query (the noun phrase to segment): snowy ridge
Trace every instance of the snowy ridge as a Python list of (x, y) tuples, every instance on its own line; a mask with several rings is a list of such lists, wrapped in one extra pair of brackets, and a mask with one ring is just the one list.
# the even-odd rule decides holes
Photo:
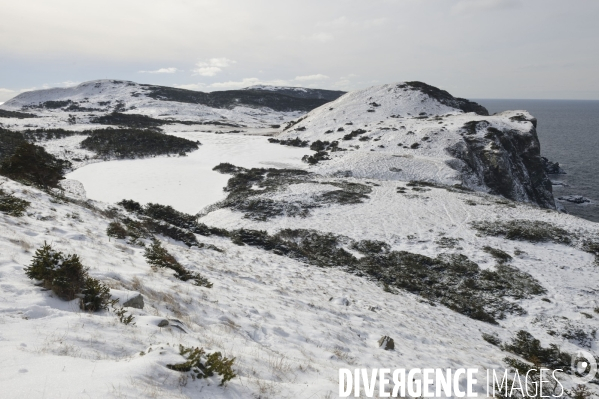
[[(250, 128), (262, 128), (281, 123), (300, 115), (304, 112), (292, 111), (277, 111), (264, 107), (248, 106), (242, 103), (233, 107), (215, 107), (199, 103), (165, 100), (152, 95), (154, 89), (160, 87), (119, 80), (98, 80), (82, 83), (74, 87), (45, 89), (22, 93), (2, 105), (2, 109), (23, 111), (37, 114), (40, 118), (22, 119), (0, 118), (0, 123), (11, 129), (19, 129), (35, 127), (69, 128), (72, 123), (69, 119), (69, 115), (74, 115), (78, 124), (93, 128), (98, 125), (89, 125), (90, 119), (116, 111), (131, 114), (139, 114), (158, 119), (197, 122), (198, 124), (227, 123)], [(205, 93), (179, 89), (173, 89), (192, 96), (196, 93), (200, 96), (205, 96)]]
[[(449, 185), (462, 184), (472, 189), (500, 194), (515, 200), (532, 202), (548, 207), (554, 207), (549, 180), (545, 175), (538, 178), (543, 182), (539, 187), (533, 187), (531, 173), (540, 173), (540, 151), (535, 129), (536, 120), (526, 111), (510, 111), (490, 116), (478, 114), (447, 105), (430, 95), (401, 83), (373, 87), (349, 93), (312, 111), (305, 116), (296, 120), (281, 131), (277, 138), (284, 139), (299, 138), (310, 142), (319, 141), (338, 141), (338, 147), (345, 150), (329, 153), (331, 160), (318, 163), (313, 169), (320, 173), (331, 174), (348, 171), (355, 177), (391, 180), (427, 180)], [(511, 173), (512, 165), (518, 165), (521, 150), (535, 165), (524, 165), (511, 178), (513, 186), (501, 187), (487, 178), (497, 179), (501, 173)], [(521, 141), (522, 148), (503, 148), (501, 139), (489, 136), (489, 132), (510, 135), (510, 140)], [(482, 170), (481, 161), (502, 165), (507, 171)], [(461, 148), (479, 143), (481, 149)], [(471, 160), (471, 154), (485, 159)], [(507, 160), (511, 155), (517, 158)]]

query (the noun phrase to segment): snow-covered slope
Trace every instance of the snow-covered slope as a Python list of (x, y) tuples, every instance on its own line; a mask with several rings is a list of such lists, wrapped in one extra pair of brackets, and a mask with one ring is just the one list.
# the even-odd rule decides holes
[[(25, 127), (67, 127), (73, 124), (88, 124), (91, 118), (113, 112), (144, 115), (163, 120), (173, 120), (238, 127), (267, 127), (278, 124), (298, 116), (328, 101), (324, 96), (288, 96), (283, 93), (276, 93), (269, 91), (225, 91), (209, 93), (116, 80), (97, 80), (83, 83), (77, 86), (68, 88), (55, 88), (22, 93), (2, 105), (2, 109), (33, 113), (41, 117), (26, 119), (0, 118), (0, 122), (6, 127), (14, 128)], [(68, 119), (71, 114), (75, 119)]]
[[(304, 219), (280, 218), (270, 222), (252, 222), (224, 209), (210, 214), (203, 221), (226, 228), (251, 227), (275, 231), (292, 225), (361, 238), (386, 240), (395, 249), (435, 256), (440, 253), (464, 253), (485, 268), (493, 268), (493, 258), (481, 249), (488, 244), (514, 255), (514, 267), (531, 274), (548, 291), (545, 295), (515, 301), (529, 313), (524, 316), (510, 315), (497, 326), (468, 318), (443, 306), (433, 306), (416, 295), (398, 289), (388, 293), (377, 283), (336, 268), (318, 268), (260, 249), (235, 245), (226, 239), (197, 236), (202, 243), (215, 245), (225, 252), (187, 247), (166, 237), (158, 237), (181, 264), (206, 276), (214, 285), (210, 290), (177, 280), (167, 271), (154, 271), (144, 260), (142, 247), (105, 236), (109, 220), (102, 211), (107, 205), (91, 202), (85, 206), (59, 201), (35, 189), (2, 179), (2, 189), (32, 203), (26, 215), (19, 218), (0, 214), (0, 273), (2, 277), (0, 349), (0, 378), (5, 396), (12, 398), (71, 397), (258, 398), (337, 397), (338, 368), (368, 368), (463, 367), (503, 369), (505, 352), (481, 339), (481, 333), (492, 334), (507, 343), (520, 328), (533, 333), (545, 347), (552, 342), (571, 354), (583, 345), (560, 336), (578, 329), (588, 332), (599, 328), (598, 318), (587, 318), (597, 306), (596, 270), (592, 255), (562, 244), (537, 244), (477, 236), (468, 223), (475, 220), (525, 218), (550, 221), (570, 230), (586, 230), (589, 237), (598, 233), (597, 225), (576, 218), (523, 205), (496, 204), (493, 197), (451, 193), (441, 189), (405, 196), (395, 193), (396, 182), (380, 182), (367, 202), (353, 206), (329, 206)], [(91, 275), (111, 287), (115, 296), (126, 298), (142, 293), (145, 303), (144, 309), (125, 308), (136, 325), (123, 325), (112, 311), (89, 313), (80, 311), (76, 301), (64, 302), (27, 279), (22, 269), (30, 263), (34, 251), (46, 241), (62, 252), (79, 254)], [(176, 349), (180, 345), (201, 347), (236, 358), (234, 368), (238, 376), (221, 388), (216, 378), (193, 381), (183, 373), (167, 369), (165, 365), (184, 361)], [(395, 351), (383, 351), (376, 342), (384, 334), (395, 339)], [(457, 240), (459, 247), (451, 249), (441, 246), (443, 236)], [(162, 320), (169, 320), (168, 327), (157, 327)], [(597, 348), (593, 340), (582, 348)], [(565, 375), (563, 385), (572, 386)], [(484, 384), (477, 389), (483, 394)]]
[(373, 87), (349, 93), (334, 101), (318, 108), (287, 125), (279, 135), (279, 139), (299, 138), (310, 142), (319, 141), (338, 142), (337, 148), (347, 151), (332, 151), (327, 155), (332, 159), (320, 162), (313, 169), (321, 173), (349, 172), (356, 177), (396, 180), (425, 180), (448, 184), (462, 184), (472, 189), (499, 194), (511, 199), (535, 203), (548, 208), (555, 208), (549, 180), (543, 171), (540, 155), (540, 147), (535, 129), (536, 121), (527, 111), (511, 111), (490, 116), (482, 106), (464, 99), (454, 98), (448, 93), (419, 82), (406, 82)]
[[(173, 225), (116, 205), (87, 199), (85, 186), (73, 179), (61, 182), (65, 195), (42, 191), (0, 176), (0, 392), (8, 398), (337, 398), (339, 368), (471, 368), (504, 370), (506, 356), (519, 357), (493, 342), (510, 343), (521, 329), (531, 333), (545, 349), (554, 344), (562, 353), (597, 352), (599, 225), (529, 203), (509, 201), (488, 192), (519, 193), (524, 201), (534, 202), (534, 161), (539, 154), (534, 118), (522, 110), (490, 116), (478, 105), (413, 82), (381, 86), (347, 94), (280, 129), (279, 140), (338, 141), (337, 147), (325, 144), (326, 158), (311, 166), (300, 161), (306, 149), (289, 149), (255, 137), (235, 143), (236, 135), (201, 134), (205, 147), (188, 158), (153, 158), (136, 178), (156, 183), (156, 169), (180, 166), (199, 184), (165, 191), (159, 201), (149, 192), (136, 198), (154, 202), (165, 201), (177, 207), (194, 201), (169, 201), (168, 196), (199, 195), (219, 189), (231, 177), (220, 201), (198, 213), (197, 222)], [(77, 300), (65, 301), (27, 277), (24, 270), (45, 241), (66, 254), (78, 254), (92, 277), (107, 285), (119, 303), (143, 295), (144, 308), (123, 308), (136, 324), (123, 324), (114, 310), (83, 312)], [(188, 272), (199, 273), (213, 283), (212, 289), (179, 279), (169, 269), (150, 267), (143, 253), (152, 243), (150, 235), (133, 240), (107, 236), (111, 221), (146, 228)], [(200, 380), (166, 366), (186, 361), (179, 353), (179, 344), (236, 359), (232, 367), (237, 376), (221, 387), (218, 376)], [(173, 106), (172, 112), (185, 110), (185, 103), (136, 97), (135, 86), (109, 83), (125, 100), (140, 101), (137, 112), (152, 101)], [(103, 93), (94, 84), (62, 98), (99, 107)], [(40, 143), (57, 156), (67, 156), (82, 138), (75, 136)], [(110, 200), (128, 198), (133, 184), (112, 184)], [(7, 213), (16, 198), (30, 202), (21, 217)], [(22, 104), (56, 101), (62, 90), (46, 97), (39, 93)], [(173, 124), (166, 132), (196, 140), (195, 127), (183, 133)], [(92, 169), (92, 177), (110, 183), (109, 168)], [(395, 350), (382, 350), (377, 341), (387, 335), (395, 341)], [(567, 390), (576, 385), (570, 373), (559, 374)], [(37, 108), (42, 120), (62, 111)], [(483, 378), (475, 388), (481, 398), (486, 393)], [(221, 162), (216, 179), (208, 162)], [(247, 144), (265, 141), (250, 152)], [(198, 242), (190, 248), (177, 239)], [(111, 162), (112, 167), (139, 162)], [(173, 185), (182, 181), (173, 170)], [(181, 93), (153, 92), (172, 97)], [(262, 109), (268, 118), (278, 113)]]

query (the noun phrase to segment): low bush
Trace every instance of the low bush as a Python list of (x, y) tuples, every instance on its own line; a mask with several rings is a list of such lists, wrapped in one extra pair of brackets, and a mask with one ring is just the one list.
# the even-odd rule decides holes
[(112, 113), (89, 119), (91, 123), (107, 125), (125, 126), (130, 128), (141, 129), (153, 128), (154, 129), (170, 122), (167, 121), (153, 118), (145, 115), (135, 114), (126, 114), (119, 112), (112, 112)]
[(19, 119), (32, 118), (37, 118), (37, 115), (36, 115), (29, 113), (25, 113), (21, 112), (4, 110), (0, 109), (0, 117), (3, 118), (15, 118)]
[(192, 281), (194, 285), (210, 288), (214, 285), (210, 281), (197, 272), (191, 272), (184, 268), (161, 244), (158, 240), (154, 239), (152, 243), (145, 251), (144, 256), (149, 264), (156, 267), (172, 269), (175, 273), (175, 277), (183, 281)]
[(0, 164), (0, 174), (14, 180), (20, 181), (33, 184), (44, 189), (57, 187), (59, 181), (63, 179), (63, 176), (68, 167), (70, 167), (70, 162), (58, 159), (52, 155), (46, 152), (44, 148), (23, 141), (15, 150), (12, 156), (4, 159)]
[(26, 210), (30, 205), (30, 202), (25, 200), (20, 199), (11, 194), (7, 194), (0, 188), (0, 212), (4, 213), (10, 216), (19, 217), (23, 215)]
[(386, 243), (381, 241), (371, 240), (361, 240), (363, 241), (354, 242), (351, 246), (351, 248), (356, 250), (363, 254), (368, 255), (372, 255), (384, 253), (388, 253), (391, 249), (390, 245)]
[(123, 200), (117, 203), (117, 205), (120, 205), (128, 211), (131, 212), (138, 212), (142, 211), (142, 207), (140, 203), (133, 200), (129, 200), (123, 199)]
[(62, 252), (55, 250), (45, 242), (42, 247), (37, 250), (30, 265), (24, 271), (30, 279), (39, 280), (44, 287), (51, 290), (61, 299), (70, 300), (80, 297), (80, 309), (88, 311), (96, 311), (106, 309), (110, 303), (110, 296), (108, 287), (88, 275), (88, 269), (84, 267), (77, 254), (66, 255)]
[(568, 354), (560, 351), (556, 345), (552, 344), (546, 348), (541, 345), (539, 340), (525, 330), (519, 330), (511, 342), (503, 345), (502, 349), (506, 350), (519, 356), (530, 362), (544, 366), (552, 369), (556, 369), (560, 368), (566, 371), (570, 370), (572, 357)]
[(237, 376), (232, 368), (235, 358), (231, 358), (223, 357), (220, 352), (216, 352), (209, 354), (205, 352), (203, 348), (179, 346), (180, 353), (186, 360), (185, 362), (176, 364), (167, 364), (166, 368), (180, 372), (191, 372), (192, 378), (202, 379), (210, 377), (216, 374), (220, 375), (221, 379), (220, 386)]
[(298, 137), (297, 137), (293, 139), (287, 139), (281, 140), (273, 138), (269, 138), (268, 141), (272, 143), (277, 143), (281, 145), (297, 147), (306, 147), (309, 145), (309, 141), (302, 140)]
[(507, 263), (511, 262), (513, 258), (510, 255), (503, 251), (499, 249), (493, 248), (489, 246), (484, 246), (483, 250), (488, 253), (492, 256), (500, 263)]
[(126, 325), (134, 325), (137, 323), (132, 323), (135, 317), (131, 314), (126, 316), (127, 310), (122, 307), (116, 308), (115, 304), (119, 301), (117, 300), (116, 300), (112, 303), (112, 307), (113, 311), (119, 319), (120, 322)]
[(534, 242), (539, 242), (552, 241), (558, 243), (568, 244), (572, 242), (571, 234), (565, 230), (547, 222), (526, 220), (512, 220), (508, 221), (494, 221), (496, 222), (484, 221), (474, 222), (470, 225), (482, 234), (493, 236), (503, 236), (507, 239), (514, 240), (520, 240)]
[(124, 239), (129, 235), (126, 228), (120, 223), (115, 221), (111, 222), (110, 222), (107, 228), (106, 232), (109, 237), (111, 237), (119, 239)]
[(487, 342), (495, 346), (499, 346), (498, 347), (501, 345), (501, 341), (497, 336), (485, 333), (483, 333), (482, 336), (483, 339)]
[(363, 129), (358, 129), (354, 130), (348, 134), (344, 135), (343, 140), (347, 140), (345, 141), (351, 140), (360, 135), (367, 133), (367, 131)]
[(149, 130), (133, 129), (113, 129), (112, 128), (91, 131), (86, 139), (81, 142), (81, 147), (96, 153), (100, 156), (122, 158), (132, 158), (172, 154), (184, 154), (198, 149), (198, 142), (193, 141), (178, 137)]

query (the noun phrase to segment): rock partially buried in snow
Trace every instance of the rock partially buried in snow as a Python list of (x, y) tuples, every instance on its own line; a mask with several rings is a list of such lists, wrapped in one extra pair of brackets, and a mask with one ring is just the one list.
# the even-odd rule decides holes
[(123, 303), (123, 307), (130, 307), (139, 309), (143, 309), (144, 305), (144, 301), (143, 296), (140, 294)]
[(163, 328), (161, 327), (165, 327), (169, 326), (169, 321), (165, 319), (161, 320), (157, 325), (157, 326)]
[(579, 204), (591, 202), (588, 198), (578, 195), (572, 195), (568, 196), (564, 196), (557, 198), (561, 201), (567, 201), (572, 203)]
[(379, 347), (385, 350), (394, 350), (394, 340), (388, 336), (382, 336), (378, 341)]
[(138, 292), (133, 291), (115, 290), (111, 290), (111, 295), (112, 299), (118, 299), (119, 304), (124, 307), (128, 307), (140, 309), (143, 309), (144, 305), (144, 300), (142, 295)]

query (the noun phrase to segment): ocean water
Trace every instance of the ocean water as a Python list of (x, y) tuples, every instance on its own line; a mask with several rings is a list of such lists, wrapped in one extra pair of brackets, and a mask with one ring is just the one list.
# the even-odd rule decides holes
[(566, 171), (567, 175), (550, 175), (550, 180), (562, 182), (568, 186), (553, 186), (554, 196), (579, 195), (589, 198), (592, 202), (579, 205), (564, 201), (560, 201), (566, 208), (569, 213), (599, 223), (599, 101), (565, 100), (475, 100), (487, 108), (492, 113), (508, 110), (527, 110), (538, 119), (537, 130), (541, 146), (541, 155), (554, 162), (559, 162), (561, 167)]

